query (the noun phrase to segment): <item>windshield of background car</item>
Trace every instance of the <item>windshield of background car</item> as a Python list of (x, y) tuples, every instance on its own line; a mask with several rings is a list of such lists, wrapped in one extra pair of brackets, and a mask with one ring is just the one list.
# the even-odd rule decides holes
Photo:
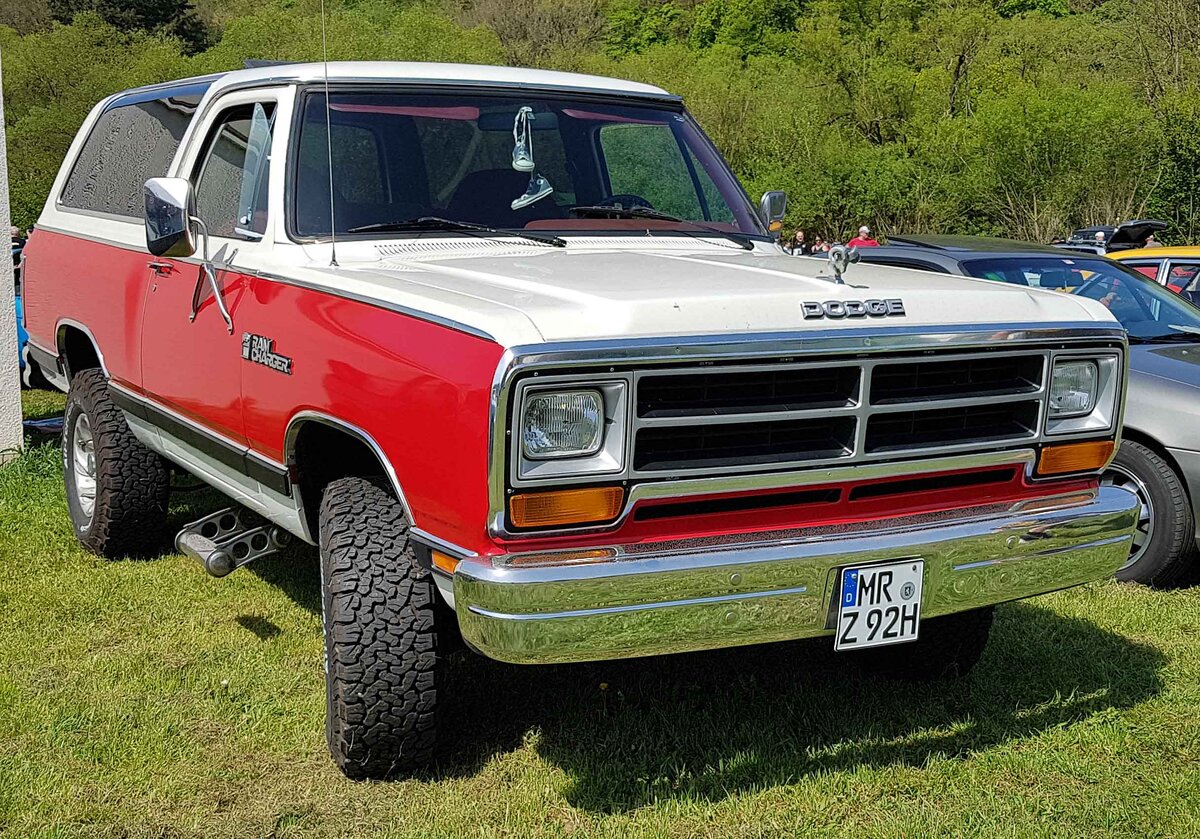
[(537, 229), (561, 232), (630, 231), (696, 232), (697, 226), (669, 221), (625, 218), (591, 209), (599, 205), (646, 208), (725, 231), (766, 236), (738, 181), (687, 113), (658, 103), (594, 98), (556, 98), (504, 93), (449, 94), (380, 91), (332, 93), (327, 127), (324, 94), (316, 91), (305, 96), (294, 160), (291, 230), (301, 238), (330, 235), (329, 135), (332, 139), (334, 213), (339, 236), (369, 225), (401, 222), (430, 216), (506, 229)]
[(1178, 295), (1136, 272), (1109, 260), (1032, 255), (1028, 257), (1004, 257), (965, 261), (962, 270), (974, 277), (1045, 289), (1054, 289), (1091, 298), (1104, 304), (1127, 330), (1131, 340), (1193, 335), (1200, 342), (1200, 311)]

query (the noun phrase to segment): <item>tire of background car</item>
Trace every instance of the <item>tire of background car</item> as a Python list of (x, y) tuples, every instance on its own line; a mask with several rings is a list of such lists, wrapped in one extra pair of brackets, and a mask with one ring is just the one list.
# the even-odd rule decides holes
[(65, 406), (62, 447), (67, 506), (78, 539), (87, 549), (107, 559), (150, 556), (160, 551), (165, 542), (171, 473), (165, 459), (143, 445), (130, 430), (124, 416), (109, 395), (107, 378), (100, 369), (85, 369), (73, 376)]
[(1136, 546), (1129, 563), (1117, 572), (1117, 579), (1159, 587), (1168, 587), (1177, 583), (1189, 569), (1197, 557), (1194, 516), (1184, 485), (1170, 464), (1151, 449), (1135, 441), (1125, 439), (1102, 479), (1103, 483), (1121, 486), (1137, 494), (1142, 505), (1138, 526), (1142, 542)]
[(994, 607), (986, 607), (922, 621), (917, 641), (867, 649), (852, 653), (855, 662), (864, 670), (889, 678), (903, 681), (922, 682), (956, 678), (966, 675), (979, 660), (988, 641), (994, 616)]
[(431, 571), (419, 565), (408, 536), (409, 522), (401, 504), (381, 480), (346, 478), (331, 482), (323, 494), (319, 515), (319, 530), (327, 699), (327, 738), (330, 751), (340, 770), (351, 779), (384, 779), (422, 769), (433, 760), (437, 730), (437, 704), (441, 662), (435, 617), (437, 597)]

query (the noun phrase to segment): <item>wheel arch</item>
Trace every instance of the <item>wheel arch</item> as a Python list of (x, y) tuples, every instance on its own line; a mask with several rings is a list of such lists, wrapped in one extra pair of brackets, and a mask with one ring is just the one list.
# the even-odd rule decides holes
[(109, 374), (99, 343), (89, 328), (80, 322), (64, 318), (57, 323), (55, 331), (56, 350), (68, 383), (74, 374), (84, 369), (99, 368), (107, 378)]
[(304, 410), (293, 416), (285, 430), (284, 462), (289, 471), (300, 512), (311, 540), (315, 542), (319, 534), (318, 517), (322, 493), (329, 483), (343, 477), (381, 477), (386, 479), (412, 523), (412, 511), (393, 466), (381, 447), (369, 433), (352, 423), (318, 411)]

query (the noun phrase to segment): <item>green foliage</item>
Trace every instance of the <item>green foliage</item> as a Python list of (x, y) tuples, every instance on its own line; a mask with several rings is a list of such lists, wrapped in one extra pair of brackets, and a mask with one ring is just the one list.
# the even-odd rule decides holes
[(106, 22), (124, 32), (137, 30), (162, 32), (176, 36), (193, 52), (205, 47), (209, 39), (209, 34), (205, 25), (198, 17), (190, 0), (49, 0), (49, 10), (54, 19), (63, 23), (70, 23), (80, 12), (94, 12)]
[[(329, 57), (517, 63), (640, 79), (680, 93), (752, 193), (781, 187), (790, 193), (789, 223), (840, 239), (864, 222), (882, 231), (982, 232), (1044, 240), (1079, 225), (1151, 214), (1170, 220), (1166, 241), (1200, 238), (1200, 8), (1188, 0), (588, 0), (327, 0)], [(219, 41), (193, 57), (164, 21), (185, 8), (185, 0), (150, 6), (146, 0), (53, 0), (57, 7), (126, 10), (126, 17), (89, 12), (24, 36), (2, 28), (15, 221), (34, 221), (69, 142), (88, 109), (105, 94), (137, 84), (240, 67), (245, 59), (308, 60), (320, 58), (319, 0), (199, 0), (205, 15), (223, 25)]]

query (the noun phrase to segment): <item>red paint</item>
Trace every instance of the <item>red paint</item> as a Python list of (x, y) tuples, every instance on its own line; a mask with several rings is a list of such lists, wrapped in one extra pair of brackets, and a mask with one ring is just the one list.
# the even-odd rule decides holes
[[(784, 489), (755, 493), (735, 493), (695, 497), (696, 501), (769, 495), (820, 489), (838, 489), (839, 497), (835, 502), (663, 518), (637, 521), (637, 509), (681, 502), (689, 499), (679, 498), (641, 502), (619, 529), (606, 534), (547, 539), (527, 538), (496, 543), (501, 552), (539, 550), (614, 544), (631, 544), (807, 527), (823, 527), (892, 518), (930, 512), (955, 510), (997, 503), (1008, 503), (1095, 488), (1099, 484), (1096, 478), (1078, 478), (1030, 483), (1018, 467), (1010, 480), (986, 485), (941, 490), (909, 492), (851, 501), (851, 492), (856, 487), (889, 485), (924, 477), (918, 476)], [(938, 473), (942, 475), (969, 474), (990, 469)]]

